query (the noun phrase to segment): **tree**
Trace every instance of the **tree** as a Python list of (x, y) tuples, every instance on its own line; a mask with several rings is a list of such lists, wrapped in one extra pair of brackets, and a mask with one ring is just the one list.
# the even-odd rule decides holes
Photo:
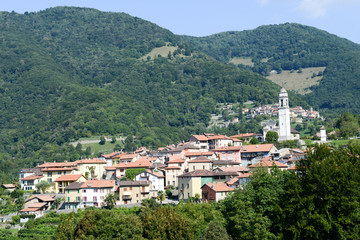
[(56, 210), (59, 206), (64, 200), (64, 198), (56, 198), (54, 202), (55, 204), (55, 205)]
[(117, 195), (114, 193), (110, 193), (108, 194), (107, 194), (104, 200), (105, 206), (109, 209), (115, 208), (113, 207), (116, 205)]
[(144, 230), (144, 237), (148, 239), (170, 240), (183, 239), (194, 239), (194, 229), (189, 220), (183, 216), (175, 212), (171, 207), (167, 206), (163, 206), (156, 209), (155, 211), (147, 212), (143, 218), (142, 223)]
[(100, 139), (99, 145), (100, 143), (100, 145), (104, 145), (106, 142), (106, 140), (104, 136), (101, 136)]
[(42, 193), (46, 192), (47, 189), (50, 188), (50, 183), (45, 181), (42, 181), (40, 182), (35, 186), (38, 191)]
[(144, 169), (146, 168), (140, 168), (138, 169), (126, 169), (125, 174), (125, 175), (127, 179), (132, 181), (134, 180), (136, 175), (146, 170)]
[(75, 148), (76, 150), (80, 155), (81, 156), (83, 152), (82, 151), (82, 145), (79, 141)]
[(93, 166), (89, 167), (89, 172), (90, 170), (91, 177), (95, 177), (95, 168), (96, 167)]
[(360, 153), (360, 144), (357, 140), (348, 144), (348, 148), (336, 149), (331, 149), (326, 145), (317, 145), (314, 150), (308, 152), (306, 160), (300, 162), (297, 166), (297, 174), (295, 174), (289, 179), (285, 199), (287, 199), (285, 210), (281, 216), (283, 217), (282, 232), (285, 239), (359, 239), (360, 235), (360, 173), (360, 163), (359, 159)]
[(77, 225), (75, 231), (75, 239), (143, 239), (142, 237), (143, 231), (140, 219), (136, 216), (132, 214), (126, 214), (122, 211), (118, 211), (102, 209), (87, 210), (84, 215)]
[(215, 220), (210, 222), (206, 230), (200, 239), (203, 240), (214, 239), (231, 240), (231, 239), (227, 232), (225, 227), (224, 227), (223, 223), (219, 222)]
[(56, 230), (55, 239), (58, 240), (65, 240), (74, 239), (74, 234), (76, 226), (76, 219), (75, 214), (74, 212), (70, 212), (72, 213), (62, 215), (61, 218), (61, 222)]
[(268, 131), (266, 135), (266, 141), (270, 143), (275, 143), (277, 142), (279, 137), (277, 132), (272, 131)]
[(92, 154), (92, 151), (90, 146), (88, 146), (85, 151), (85, 156), (88, 157)]
[(255, 137), (254, 137), (250, 140), (250, 144), (259, 144), (260, 143), (258, 139)]
[(161, 191), (158, 191), (157, 201), (158, 200), (159, 200), (161, 205), (162, 205), (162, 203), (166, 198), (164, 192), (160, 190)]
[(113, 136), (111, 142), (112, 144), (116, 143), (116, 138), (114, 137)]

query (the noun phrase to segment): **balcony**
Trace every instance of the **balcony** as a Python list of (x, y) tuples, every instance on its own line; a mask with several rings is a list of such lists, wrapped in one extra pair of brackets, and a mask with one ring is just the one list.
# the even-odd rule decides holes
[(131, 200), (132, 198), (132, 196), (130, 195), (123, 195), (122, 198), (124, 200)]

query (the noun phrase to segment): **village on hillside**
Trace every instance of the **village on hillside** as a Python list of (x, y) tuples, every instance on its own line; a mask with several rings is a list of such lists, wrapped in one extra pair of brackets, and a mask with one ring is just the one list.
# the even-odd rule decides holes
[[(263, 135), (252, 133), (229, 136), (206, 133), (199, 135), (192, 135), (187, 141), (152, 150), (142, 147), (131, 153), (119, 151), (108, 154), (103, 154), (97, 158), (79, 160), (72, 162), (46, 162), (33, 168), (22, 168), (19, 173), (19, 187), (24, 190), (42, 192), (38, 194), (34, 194), (25, 200), (25, 207), (20, 210), (20, 214), (41, 216), (55, 205), (57, 209), (79, 209), (89, 207), (105, 207), (107, 197), (114, 195), (116, 205), (140, 204), (144, 199), (158, 199), (162, 202), (166, 197), (180, 201), (191, 201), (216, 202), (225, 198), (229, 192), (242, 187), (251, 179), (252, 172), (257, 168), (264, 168), (269, 169), (273, 166), (277, 166), (280, 170), (295, 171), (296, 163), (304, 158), (306, 153), (304, 149), (293, 149), (289, 148), (279, 149), (273, 144), (249, 144), (252, 138), (258, 138), (265, 141), (267, 131), (273, 131), (277, 133), (280, 141), (299, 139), (299, 134), (290, 126), (290, 116), (288, 96), (285, 89), (281, 89), (279, 96), (278, 115), (278, 125), (265, 125)], [(321, 143), (327, 142), (325, 128), (321, 128)], [(16, 189), (15, 184), (4, 184), (1, 186), (9, 191)], [(57, 199), (63, 199), (60, 203)]]

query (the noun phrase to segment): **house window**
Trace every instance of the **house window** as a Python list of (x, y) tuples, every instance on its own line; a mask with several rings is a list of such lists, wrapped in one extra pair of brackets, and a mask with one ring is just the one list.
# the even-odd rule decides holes
[(129, 189), (131, 192), (132, 188), (132, 187), (130, 187)]
[(95, 195), (93, 198), (94, 203), (95, 202), (97, 201), (97, 197)]
[(51, 183), (52, 182), (52, 178), (48, 178), (47, 181), (47, 182)]
[(86, 202), (87, 201), (87, 197), (83, 197), (83, 201)]
[(139, 197), (139, 194), (136, 194), (136, 197)]
[(52, 172), (48, 172), (47, 175), (48, 177), (52, 177)]
[(68, 202), (70, 202), (70, 197), (68, 197)]
[(124, 188), (124, 191), (127, 191), (127, 188)]
[(187, 188), (189, 188), (189, 182), (187, 185)]
[(85, 190), (84, 188), (83, 193), (86, 193), (86, 189)]
[(94, 189), (94, 192), (97, 193), (98, 191), (98, 189)]
[(62, 172), (60, 171), (59, 170), (58, 175), (61, 175)]
[(66, 171), (64, 171), (63, 174), (66, 175)]

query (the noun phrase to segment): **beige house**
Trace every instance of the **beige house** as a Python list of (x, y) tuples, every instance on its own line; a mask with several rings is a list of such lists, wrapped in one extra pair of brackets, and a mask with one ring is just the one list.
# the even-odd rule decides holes
[(87, 179), (81, 174), (71, 174), (67, 175), (63, 175), (56, 179), (55, 181), (57, 186), (56, 185), (57, 192), (61, 193), (65, 193), (65, 191), (64, 189), (69, 185), (74, 182), (85, 182)]
[(105, 168), (107, 165), (107, 164), (106, 160), (99, 159), (95, 158), (91, 159), (87, 159), (79, 160), (75, 161), (75, 162), (77, 165), (79, 172), (80, 173), (86, 176), (87, 175), (92, 178), (102, 179), (103, 176), (105, 172)]
[(75, 209), (80, 207), (81, 197), (81, 187), (83, 183), (81, 182), (74, 182), (65, 187), (64, 191), (65, 193), (65, 208), (68, 209)]
[(51, 167), (49, 168), (42, 168), (43, 176), (41, 180), (42, 181), (43, 180), (49, 182), (50, 184), (50, 188), (45, 191), (48, 192), (52, 192), (56, 193), (59, 192), (58, 185), (56, 181), (54, 181), (63, 175), (69, 175), (73, 174), (78, 173), (77, 169), (74, 167), (57, 167), (55, 168)]
[(178, 185), (178, 176), (182, 174), (183, 174), (183, 172), (180, 167), (176, 166), (169, 166), (164, 168), (165, 172), (165, 186), (169, 186), (171, 185), (175, 187), (179, 186)]
[(189, 171), (202, 170), (211, 170), (212, 168), (212, 161), (208, 158), (204, 156), (201, 156), (193, 160), (188, 161), (188, 167)]
[(120, 181), (118, 189), (119, 193), (119, 198), (120, 204), (140, 203), (144, 199), (150, 199), (150, 195), (151, 183), (150, 181)]
[(202, 195), (201, 187), (205, 184), (209, 182), (212, 183), (213, 181), (213, 172), (208, 170), (197, 170), (183, 174), (178, 177), (179, 195), (179, 200), (189, 200), (190, 197), (195, 197), (196, 194)]
[(236, 172), (216, 172), (205, 170), (196, 170), (191, 172), (185, 173), (178, 177), (179, 195), (179, 200), (183, 200), (187, 201), (190, 197), (194, 197), (198, 193), (201, 199), (202, 194), (202, 190), (201, 188), (204, 184), (209, 183), (215, 183), (226, 182), (240, 174)]

